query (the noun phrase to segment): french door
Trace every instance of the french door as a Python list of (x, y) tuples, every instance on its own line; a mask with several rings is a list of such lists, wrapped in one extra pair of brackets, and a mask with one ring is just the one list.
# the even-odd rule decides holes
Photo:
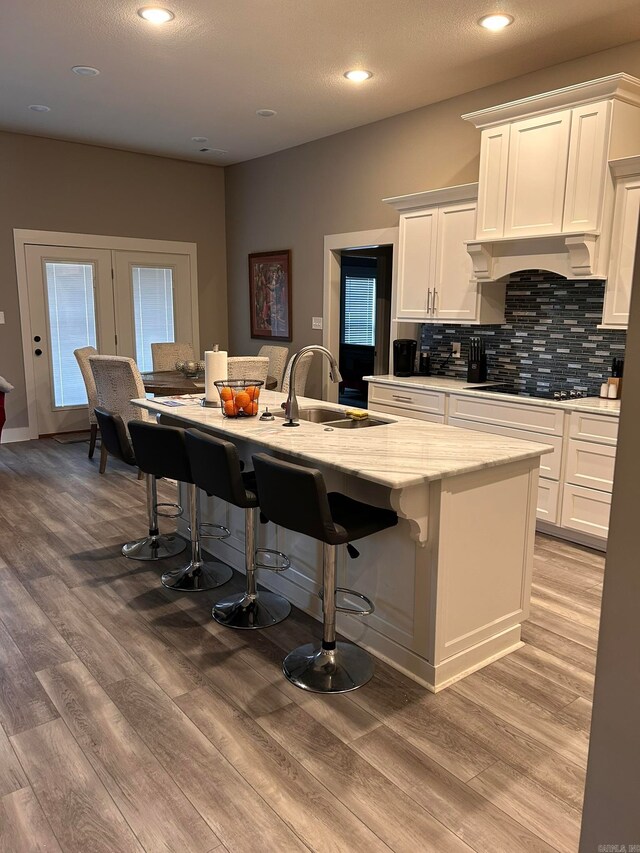
[(151, 343), (179, 340), (192, 343), (194, 324), (189, 256), (180, 254), (26, 245), (25, 256), (28, 288), (38, 433), (42, 435), (87, 429), (87, 399), (84, 383), (73, 350), (86, 346), (94, 346), (100, 354), (114, 354), (134, 357), (141, 371), (151, 370)]

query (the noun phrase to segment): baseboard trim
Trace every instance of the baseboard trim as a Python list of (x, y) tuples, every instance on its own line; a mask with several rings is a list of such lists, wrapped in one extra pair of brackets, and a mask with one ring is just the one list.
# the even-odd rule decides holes
[(4, 444), (30, 440), (32, 438), (30, 428), (28, 427), (23, 427), (21, 428), (15, 427), (13, 428), (4, 428), (2, 432), (1, 443)]

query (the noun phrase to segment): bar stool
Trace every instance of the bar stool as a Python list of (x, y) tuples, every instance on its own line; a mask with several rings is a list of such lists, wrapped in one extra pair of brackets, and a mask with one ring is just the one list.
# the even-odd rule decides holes
[[(355, 615), (368, 615), (374, 611), (374, 605), (367, 597), (352, 590), (336, 587), (336, 550), (338, 545), (346, 544), (352, 555), (357, 556), (357, 551), (348, 543), (397, 525), (397, 516), (395, 512), (366, 504), (336, 492), (328, 493), (321, 471), (278, 460), (263, 453), (253, 456), (261, 510), (268, 519), (278, 525), (323, 542), (323, 638), (320, 648), (311, 643), (294, 649), (283, 661), (283, 671), (288, 680), (302, 689), (323, 693), (341, 693), (353, 690), (365, 684), (373, 676), (373, 663), (369, 653), (352, 643), (336, 641), (336, 612), (346, 612)], [(363, 609), (336, 606), (336, 592), (361, 598), (367, 606)]]
[[(157, 485), (155, 475), (146, 473), (145, 477), (148, 520), (148, 535), (144, 538), (127, 543), (122, 548), (122, 555), (130, 559), (153, 561), (176, 555), (185, 550), (186, 544), (182, 538), (176, 535), (168, 535), (160, 534), (158, 526), (158, 514), (176, 518), (181, 512), (181, 508), (176, 505), (157, 504)], [(130, 466), (137, 466), (138, 464), (122, 418), (118, 415), (97, 406), (94, 410), (104, 446), (110, 454)], [(168, 512), (158, 513), (158, 506), (176, 506), (178, 511), (174, 515)]]
[[(235, 445), (192, 428), (185, 433), (186, 446), (195, 483), (201, 489), (245, 511), (245, 559), (246, 587), (244, 592), (223, 599), (215, 604), (212, 611), (213, 618), (222, 625), (240, 629), (257, 629), (271, 626), (285, 619), (290, 612), (291, 605), (284, 597), (266, 590), (256, 590), (256, 568), (263, 568), (278, 572), (288, 569), (291, 564), (285, 554), (271, 549), (255, 549), (256, 519), (259, 509), (259, 499), (253, 472), (242, 472), (242, 466)], [(273, 554), (280, 560), (280, 564), (270, 565), (256, 561), (256, 554)]]
[[(130, 421), (128, 426), (138, 466), (147, 474), (176, 480), (187, 484), (189, 503), (189, 525), (191, 549), (191, 560), (186, 566), (165, 572), (162, 576), (162, 584), (166, 587), (177, 591), (200, 592), (215, 588), (227, 582), (233, 575), (232, 568), (218, 561), (204, 562), (202, 558), (199, 491), (194, 482), (185, 443), (184, 429), (141, 421)], [(217, 525), (209, 525), (222, 531), (218, 534), (204, 534), (210, 538), (225, 538), (231, 534), (228, 530)]]

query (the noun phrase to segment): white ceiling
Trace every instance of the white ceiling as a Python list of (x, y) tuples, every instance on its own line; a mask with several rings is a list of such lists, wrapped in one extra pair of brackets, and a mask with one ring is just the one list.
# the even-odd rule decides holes
[[(3, 0), (0, 15), (0, 128), (9, 130), (211, 163), (230, 163), (249, 159), (377, 120), (553, 64), (640, 38), (637, 0), (452, 0), (166, 0), (159, 3), (175, 12), (175, 20), (162, 26), (148, 24), (135, 13), (145, 0)], [(476, 26), (479, 16), (499, 9), (516, 17), (513, 25), (497, 35)], [(371, 69), (375, 77), (358, 86), (343, 79), (343, 71), (357, 66)], [(208, 146), (228, 151), (228, 155), (200, 154), (191, 136), (208, 136)], [(71, 73), (72, 65), (92, 65), (102, 70), (99, 77), (84, 78)], [(27, 110), (30, 104), (48, 104), (52, 112), (37, 113)], [(276, 118), (258, 118), (256, 109), (277, 109)]]

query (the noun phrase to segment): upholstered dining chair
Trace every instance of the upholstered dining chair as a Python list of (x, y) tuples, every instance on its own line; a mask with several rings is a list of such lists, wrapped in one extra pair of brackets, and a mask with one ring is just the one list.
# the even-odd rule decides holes
[(283, 378), (289, 352), (289, 347), (281, 346), (264, 345), (259, 349), (258, 356), (269, 358), (269, 364), (268, 375), (276, 380), (277, 384), (272, 390), (281, 391)]
[(230, 380), (261, 380), (266, 383), (269, 367), (269, 357), (250, 356), (248, 357), (229, 357), (227, 364), (227, 378)]
[[(309, 372), (314, 353), (309, 352), (302, 355), (299, 360), (296, 369), (296, 376), (295, 393), (300, 396), (304, 396)], [(283, 393), (288, 394), (289, 390), (291, 369), (294, 356), (292, 356), (287, 365), (281, 389)]]
[(74, 355), (78, 363), (85, 385), (88, 401), (88, 414), (90, 429), (90, 436), (88, 456), (91, 460), (94, 454), (98, 430), (98, 424), (95, 413), (95, 409), (97, 405), (96, 387), (89, 360), (91, 356), (99, 355), (97, 349), (91, 346), (87, 346), (74, 350)]
[(193, 346), (189, 343), (177, 342), (165, 342), (163, 343), (151, 343), (152, 363), (154, 372), (169, 371), (175, 370), (175, 365), (177, 361), (195, 361)]
[[(125, 424), (132, 420), (151, 421), (155, 419), (146, 411), (130, 403), (131, 399), (144, 398), (146, 394), (141, 374), (134, 359), (120, 356), (96, 355), (88, 357), (95, 382), (98, 407), (120, 416)], [(105, 472), (108, 453), (103, 443), (101, 448), (100, 469), (101, 474)]]

